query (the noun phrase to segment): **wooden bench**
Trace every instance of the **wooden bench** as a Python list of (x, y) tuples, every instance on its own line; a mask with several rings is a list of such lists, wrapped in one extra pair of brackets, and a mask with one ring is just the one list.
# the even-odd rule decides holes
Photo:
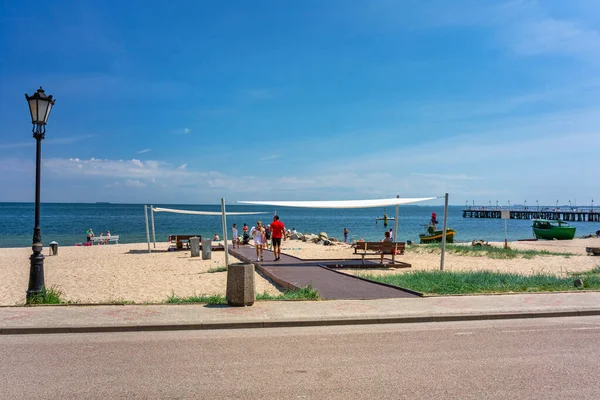
[(381, 256), (381, 254), (392, 254), (392, 264), (395, 265), (396, 264), (395, 257), (397, 255), (403, 255), (406, 246), (405, 242), (357, 242), (354, 246), (354, 254), (362, 256), (362, 264), (364, 264), (365, 256), (370, 255), (376, 255)]
[(183, 245), (185, 244), (188, 249), (190, 248), (189, 243), (189, 239), (193, 237), (199, 237), (201, 243), (202, 237), (201, 235), (169, 235), (168, 243), (169, 241), (170, 245), (174, 244), (176, 249), (183, 249)]
[(111, 242), (111, 241), (115, 243), (116, 244), (118, 244), (119, 236), (117, 235), (112, 235), (108, 236), (96, 236), (91, 238), (91, 241), (93, 245), (95, 243), (99, 245), (102, 244), (107, 244)]

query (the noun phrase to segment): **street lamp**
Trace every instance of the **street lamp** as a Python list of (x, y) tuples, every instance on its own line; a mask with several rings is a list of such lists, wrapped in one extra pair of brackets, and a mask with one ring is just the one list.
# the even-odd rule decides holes
[(33, 136), (36, 140), (36, 177), (35, 200), (35, 226), (34, 226), (32, 247), (33, 253), (30, 257), (30, 268), (29, 283), (27, 293), (27, 300), (34, 299), (45, 293), (44, 280), (44, 257), (42, 253), (43, 248), (41, 236), (40, 221), (40, 184), (41, 150), (41, 142), (44, 138), (46, 129), (45, 128), (50, 112), (55, 101), (51, 95), (47, 96), (41, 86), (33, 96), (25, 95), (28, 102), (33, 128)]
[(524, 207), (526, 211), (527, 209), (527, 202), (528, 201), (524, 200)]
[(508, 200), (508, 205), (510, 211), (511, 203), (510, 205), (510, 200)]
[(540, 201), (536, 200), (537, 207), (538, 213), (539, 211), (539, 202)]

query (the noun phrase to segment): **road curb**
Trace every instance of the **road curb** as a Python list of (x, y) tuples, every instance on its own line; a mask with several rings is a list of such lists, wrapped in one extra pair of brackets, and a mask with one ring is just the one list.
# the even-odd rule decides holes
[(251, 329), (264, 328), (299, 327), (379, 324), (398, 324), (432, 322), (472, 321), (481, 320), (523, 319), (567, 317), (596, 316), (600, 315), (600, 309), (575, 310), (494, 313), (451, 314), (435, 315), (362, 317), (354, 318), (295, 319), (287, 320), (260, 320), (252, 321), (212, 322), (181, 324), (157, 324), (92, 326), (18, 327), (0, 328), (0, 335), (50, 334), (69, 333), (93, 333), (161, 331), (196, 330)]

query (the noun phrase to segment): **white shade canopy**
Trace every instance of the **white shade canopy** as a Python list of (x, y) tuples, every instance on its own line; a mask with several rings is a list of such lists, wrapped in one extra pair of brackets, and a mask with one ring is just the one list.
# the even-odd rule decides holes
[[(221, 216), (223, 212), (204, 211), (182, 210), (178, 209), (162, 208), (154, 207), (151, 209), (155, 212), (166, 212), (182, 214), (204, 215), (209, 216)], [(266, 214), (266, 212), (227, 212), (227, 215), (243, 215), (262, 214)]]
[(238, 201), (235, 203), (246, 204), (285, 207), (312, 208), (346, 209), (355, 208), (371, 208), (407, 204), (436, 199), (436, 197), (427, 197), (425, 198), (393, 198), (385, 199), (363, 200), (348, 200), (326, 201)]

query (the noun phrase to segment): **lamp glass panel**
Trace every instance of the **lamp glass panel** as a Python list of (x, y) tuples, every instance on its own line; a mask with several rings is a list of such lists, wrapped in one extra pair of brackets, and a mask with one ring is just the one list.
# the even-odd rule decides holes
[(32, 121), (34, 124), (37, 120), (38, 110), (37, 103), (37, 99), (33, 98), (35, 99), (30, 99), (28, 100), (31, 116)]
[(47, 102), (47, 105), (46, 112), (44, 116), (43, 122), (46, 123), (47, 123), (49, 116), (51, 110), (53, 105), (51, 102)]
[(49, 112), (49, 106), (50, 102), (44, 99), (39, 99), (38, 102), (38, 106), (37, 104), (38, 110), (37, 123), (41, 123), (43, 124), (46, 122), (45, 119), (47, 112)]

